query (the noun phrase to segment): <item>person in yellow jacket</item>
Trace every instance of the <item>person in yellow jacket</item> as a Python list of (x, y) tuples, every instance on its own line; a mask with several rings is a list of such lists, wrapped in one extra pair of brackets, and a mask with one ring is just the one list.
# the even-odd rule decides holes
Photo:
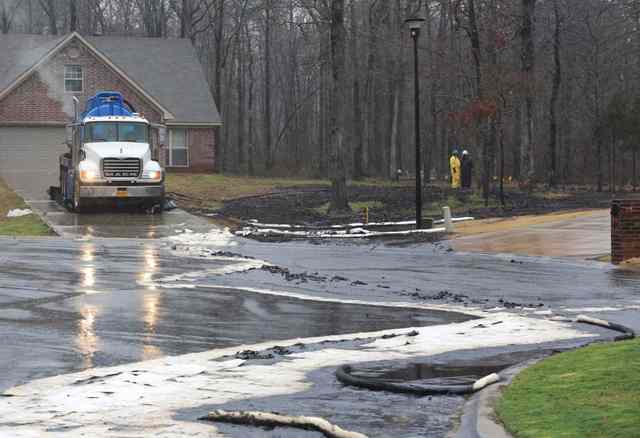
[(457, 150), (454, 150), (450, 159), (451, 186), (451, 188), (455, 189), (459, 189), (461, 186), (461, 163), (459, 158), (459, 154)]

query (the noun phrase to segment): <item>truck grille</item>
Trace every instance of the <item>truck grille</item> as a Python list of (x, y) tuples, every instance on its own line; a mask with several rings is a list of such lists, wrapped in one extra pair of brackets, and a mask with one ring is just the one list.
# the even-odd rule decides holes
[(141, 170), (141, 163), (140, 159), (134, 158), (105, 158), (102, 162), (102, 170), (104, 178), (135, 178), (139, 177)]

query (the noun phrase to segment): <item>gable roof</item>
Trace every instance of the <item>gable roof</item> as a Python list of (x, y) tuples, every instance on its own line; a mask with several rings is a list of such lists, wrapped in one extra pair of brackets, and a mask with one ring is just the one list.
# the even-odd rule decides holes
[(12, 84), (23, 73), (33, 66), (65, 39), (65, 37), (57, 37), (37, 35), (17, 34), (6, 34), (0, 36), (0, 91), (4, 90)]
[(117, 71), (145, 96), (163, 110), (169, 124), (184, 123), (188, 124), (217, 125), (221, 124), (221, 119), (195, 51), (189, 39), (172, 39), (129, 37), (83, 37), (76, 33), (67, 36), (53, 39), (49, 36), (27, 35), (0, 35), (0, 66), (7, 65), (5, 61), (21, 60), (16, 66), (8, 69), (0, 80), (0, 96), (20, 80), (28, 73), (76, 37), (99, 57)]

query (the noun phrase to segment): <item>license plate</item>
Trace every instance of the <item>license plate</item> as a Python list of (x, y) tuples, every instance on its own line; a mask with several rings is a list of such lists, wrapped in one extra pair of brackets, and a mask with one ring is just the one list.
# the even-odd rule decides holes
[(117, 189), (116, 196), (117, 197), (121, 198), (125, 198), (128, 197), (128, 192), (126, 188), (122, 188), (124, 189)]

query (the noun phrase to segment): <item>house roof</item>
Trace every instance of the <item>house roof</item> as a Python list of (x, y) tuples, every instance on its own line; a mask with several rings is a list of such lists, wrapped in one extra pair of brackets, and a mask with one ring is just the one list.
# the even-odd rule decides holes
[(57, 37), (37, 35), (17, 34), (0, 35), (0, 92), (8, 87), (23, 73), (34, 65), (61, 42), (64, 40), (64, 37)]
[[(211, 124), (221, 124), (221, 119), (194, 48), (188, 39), (175, 39), (99, 36), (101, 37), (79, 37), (82, 42), (87, 44), (123, 72), (126, 77), (140, 87), (174, 117), (168, 123)], [(44, 57), (55, 51), (68, 36), (56, 38), (34, 35), (9, 35), (0, 36), (0, 92), (11, 86), (27, 71), (35, 65)]]

